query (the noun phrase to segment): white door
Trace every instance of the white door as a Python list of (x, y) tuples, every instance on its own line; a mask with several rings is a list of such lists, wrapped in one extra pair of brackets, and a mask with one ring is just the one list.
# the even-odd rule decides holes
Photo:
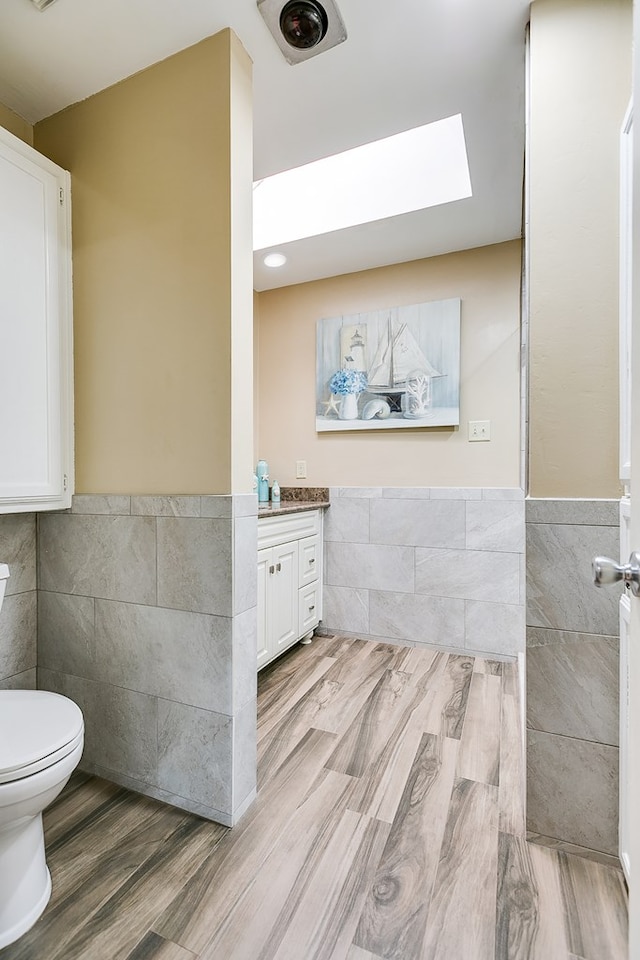
[[(629, 642), (628, 736), (630, 749), (627, 754), (627, 783), (624, 788), (628, 810), (634, 812), (629, 818), (629, 853), (633, 876), (630, 885), (630, 960), (640, 959), (640, 885), (637, 866), (640, 861), (640, 598), (633, 598), (630, 605)], [(634, 550), (640, 550), (640, 496), (637, 492), (640, 482), (640, 138), (640, 124), (635, 123), (633, 135), (632, 267), (631, 276), (632, 317), (630, 430), (631, 436), (631, 465), (638, 479), (631, 488), (631, 493), (636, 502), (636, 509), (631, 513), (630, 538)], [(634, 102), (640, 104), (640, 3), (634, 4), (634, 40), (633, 44)]]
[[(616, 571), (614, 562), (601, 566), (600, 582), (612, 582), (623, 573), (628, 586), (620, 600), (620, 796), (619, 851), (630, 894), (629, 960), (640, 960), (640, 883), (638, 879), (640, 858), (640, 596), (633, 595), (637, 588), (640, 594), (640, 565), (631, 551), (640, 551), (640, 479), (632, 482), (632, 471), (640, 478), (640, 329), (640, 145), (638, 138), (638, 123), (634, 128), (631, 107), (625, 118), (621, 134), (620, 205), (620, 477), (625, 489), (620, 505), (620, 564)], [(636, 2), (634, 14), (634, 94), (636, 103), (640, 103), (638, 76), (640, 69), (640, 35), (639, 6)]]
[[(630, 105), (623, 123), (620, 147), (620, 276), (619, 318), (620, 348), (620, 442), (619, 475), (625, 491), (620, 503), (620, 563), (625, 564), (632, 550), (631, 519), (631, 396), (632, 290), (632, 233), (633, 223), (632, 210), (633, 182), (633, 113)], [(619, 817), (619, 855), (627, 881), (630, 882), (631, 862), (629, 843), (630, 812), (628, 801), (629, 716), (628, 707), (629, 679), (629, 648), (632, 595), (628, 589), (621, 595), (620, 604), (620, 792)]]

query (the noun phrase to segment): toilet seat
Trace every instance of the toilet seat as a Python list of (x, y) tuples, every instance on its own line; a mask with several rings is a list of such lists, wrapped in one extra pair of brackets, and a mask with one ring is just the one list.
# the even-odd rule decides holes
[(0, 693), (0, 784), (22, 779), (49, 767), (63, 759), (74, 751), (84, 736), (83, 716), (79, 707), (67, 698), (49, 691), (9, 690)]

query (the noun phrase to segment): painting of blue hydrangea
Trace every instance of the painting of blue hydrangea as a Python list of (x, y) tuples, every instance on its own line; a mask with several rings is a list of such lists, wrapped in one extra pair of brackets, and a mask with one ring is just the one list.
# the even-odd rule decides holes
[(316, 381), (316, 431), (359, 430), (459, 426), (460, 345), (460, 298), (424, 303), (320, 320), (317, 325)]

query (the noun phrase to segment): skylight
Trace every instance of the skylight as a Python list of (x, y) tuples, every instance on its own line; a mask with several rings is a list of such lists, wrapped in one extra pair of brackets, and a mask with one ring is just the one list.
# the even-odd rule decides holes
[(472, 193), (462, 119), (458, 114), (277, 174), (254, 183), (254, 251), (277, 245), (470, 197)]

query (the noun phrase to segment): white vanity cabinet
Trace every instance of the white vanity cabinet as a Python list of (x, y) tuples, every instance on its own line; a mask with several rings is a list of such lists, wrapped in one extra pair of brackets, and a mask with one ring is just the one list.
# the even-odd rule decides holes
[(70, 506), (73, 489), (73, 421), (70, 174), (0, 127), (0, 513), (64, 508)]
[(311, 633), (321, 619), (322, 609), (322, 510), (285, 514), (272, 514), (258, 519), (258, 669), (264, 666), (300, 639)]

